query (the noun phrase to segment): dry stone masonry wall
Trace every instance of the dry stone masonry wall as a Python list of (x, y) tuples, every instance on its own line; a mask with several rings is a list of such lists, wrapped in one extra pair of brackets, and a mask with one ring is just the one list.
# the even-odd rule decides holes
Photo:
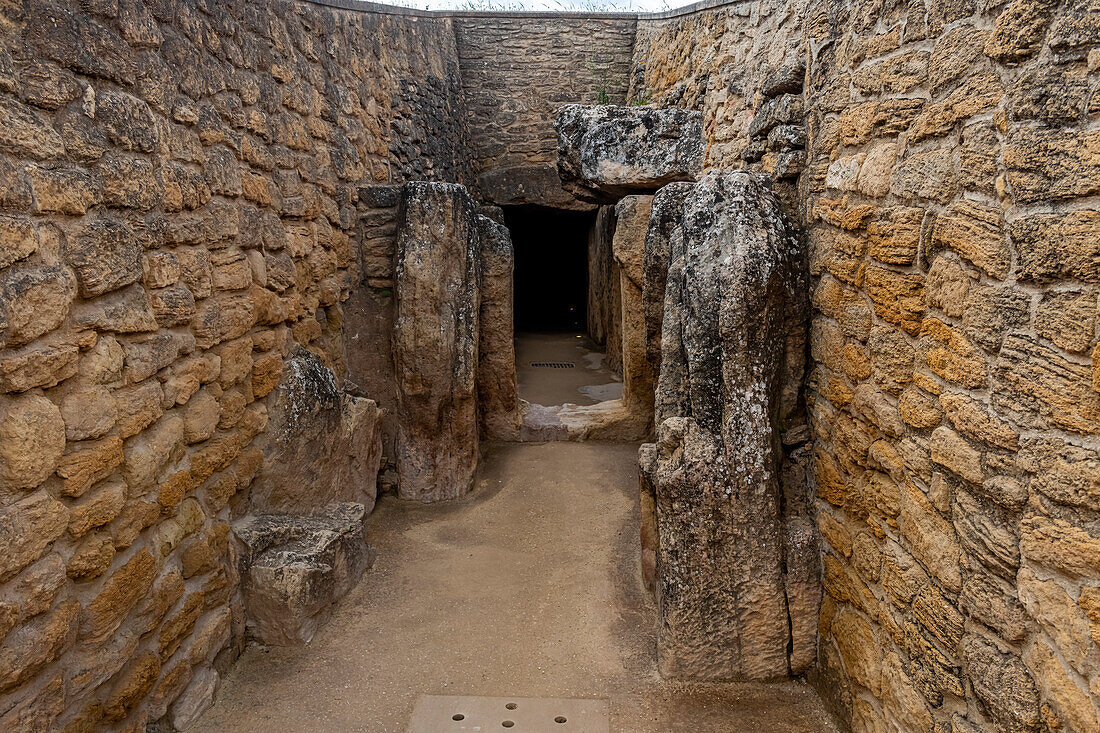
[[(358, 185), (402, 177), (460, 176), (454, 110), (457, 92), (453, 34), (445, 20), (347, 12), (303, 3), (110, 0), (50, 3), (31, 0), (0, 7), (0, 476), (0, 730), (138, 730), (158, 719), (183, 727), (208, 705), (218, 676), (238, 650), (244, 629), (236, 569), (228, 556), (229, 522), (249, 510), (248, 487), (266, 459), (254, 441), (279, 409), (271, 394), (295, 345), (315, 352), (340, 381), (346, 375), (341, 303), (360, 282), (356, 197)], [(362, 495), (373, 496), (373, 478), (366, 476)], [(315, 496), (318, 511), (332, 496)]]
[(596, 15), (589, 17), (531, 13), (506, 15), (462, 14), (454, 21), (473, 151), (480, 190), (487, 200), (500, 205), (530, 203), (571, 208), (582, 206), (562, 190), (555, 172), (557, 157), (557, 137), (551, 125), (557, 110), (566, 103), (620, 104), (625, 100), (636, 24), (635, 16)]
[(1100, 353), (1097, 349), (1100, 242), (1099, 76), (1100, 8), (1095, 2), (1014, 1), (1009, 2), (813, 3), (806, 16), (808, 168), (802, 179), (815, 285), (812, 347), (816, 473), (828, 599), (821, 616), (822, 672), (858, 730), (875, 730), (887, 722), (912, 730), (1097, 730), (1100, 726), (1100, 618), (1095, 611), (1100, 569), (1100, 472)]
[[(857, 731), (1096, 730), (1100, 724), (1095, 598), (1100, 575), (1095, 559), (1100, 425), (1100, 354), (1097, 349), (1098, 290), (1096, 126), (1100, 30), (1095, 2), (742, 2), (672, 18), (640, 21), (630, 97), (703, 111), (710, 167), (751, 167), (782, 180), (782, 149), (807, 148), (806, 169), (794, 191), (772, 183), (808, 228), (814, 307), (810, 387), (819, 529), (826, 541), (817, 683)], [(659, 193), (654, 202), (654, 228), (672, 199)]]

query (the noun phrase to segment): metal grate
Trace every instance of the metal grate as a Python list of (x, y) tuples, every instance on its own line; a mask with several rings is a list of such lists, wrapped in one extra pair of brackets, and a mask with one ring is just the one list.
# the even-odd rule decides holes
[(446, 733), (472, 731), (510, 731), (517, 733), (609, 733), (608, 704), (606, 700), (553, 698), (518, 698), (422, 695), (418, 698), (406, 733)]
[(538, 368), (572, 369), (576, 366), (573, 362), (533, 362), (529, 365)]

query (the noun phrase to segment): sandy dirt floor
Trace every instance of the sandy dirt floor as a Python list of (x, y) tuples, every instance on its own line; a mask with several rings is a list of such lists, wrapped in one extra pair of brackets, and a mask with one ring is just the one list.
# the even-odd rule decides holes
[[(532, 403), (549, 406), (570, 403), (580, 405), (591, 405), (601, 401), (622, 398), (623, 381), (604, 366), (604, 359), (587, 337), (575, 333), (543, 334), (520, 333), (516, 338), (517, 384), (520, 397)], [(532, 367), (533, 363), (563, 362), (575, 364), (571, 369), (544, 367)]]
[(193, 730), (214, 732), (367, 731), (380, 733), (404, 731), (418, 694), (603, 698), (609, 700), (612, 731), (626, 733), (703, 732), (792, 733), (836, 730), (813, 690), (801, 683), (722, 685), (670, 683), (657, 677), (654, 652), (655, 607), (641, 585), (638, 568), (636, 445), (599, 443), (489, 445), (476, 492), (446, 505), (420, 506), (385, 498), (368, 520), (368, 537), (379, 553), (377, 561), (310, 644), (299, 648), (249, 648), (224, 682), (215, 705)]

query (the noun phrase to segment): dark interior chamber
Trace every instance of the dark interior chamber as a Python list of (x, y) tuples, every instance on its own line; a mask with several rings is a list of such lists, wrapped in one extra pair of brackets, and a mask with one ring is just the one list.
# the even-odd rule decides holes
[(514, 286), (515, 328), (517, 332), (549, 332), (584, 331), (586, 327), (588, 237), (595, 219), (595, 212), (580, 212), (532, 206), (504, 207), (505, 222), (511, 233), (515, 254)]

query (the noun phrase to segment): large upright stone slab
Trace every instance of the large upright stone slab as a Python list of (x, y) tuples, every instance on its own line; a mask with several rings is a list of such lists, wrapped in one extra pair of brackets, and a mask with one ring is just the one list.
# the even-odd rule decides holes
[(619, 278), (613, 255), (614, 206), (600, 206), (597, 211), (595, 221), (589, 233), (587, 262), (588, 266), (587, 318), (588, 335), (596, 345), (605, 350), (605, 364), (613, 373), (618, 371), (619, 350), (618, 345), (620, 323)]
[(652, 198), (650, 208), (650, 219), (645, 238), (643, 264), (643, 313), (646, 336), (646, 355), (654, 374), (659, 373), (661, 361), (661, 335), (669, 254), (674, 238), (682, 236), (683, 204), (693, 184), (684, 181), (663, 186)]
[(477, 382), (479, 416), (483, 433), (487, 438), (499, 440), (514, 440), (518, 438), (521, 425), (520, 403), (518, 395), (514, 341), (513, 283), (514, 251), (508, 228), (486, 216), (478, 216), (481, 266), (479, 348)]
[(269, 405), (268, 427), (257, 440), (256, 446), (264, 452), (263, 468), (249, 490), (250, 511), (257, 513), (310, 515), (335, 502), (353, 502), (364, 506), (367, 512), (373, 510), (377, 492), (377, 479), (382, 453), (382, 412), (373, 400), (351, 394), (336, 382), (334, 373), (313, 353), (298, 346), (283, 366), (283, 375)]
[(481, 272), (477, 210), (465, 187), (456, 184), (415, 182), (406, 184), (396, 252), (393, 344), (398, 395), (398, 430), (395, 448), (400, 498), (429, 502), (457, 498), (471, 490), (478, 457), (478, 426), (476, 400)]
[(624, 385), (623, 402), (627, 409), (648, 424), (652, 421), (655, 383), (655, 373), (647, 359), (643, 295), (645, 242), (650, 216), (652, 196), (626, 196), (615, 205), (616, 221), (612, 249), (620, 276), (622, 373)]
[(558, 134), (558, 169), (564, 188), (582, 200), (609, 202), (630, 193), (651, 193), (669, 182), (694, 180), (703, 167), (704, 153), (701, 112), (672, 108), (660, 109), (606, 105), (590, 106), (573, 104), (562, 106), (553, 123)]
[[(806, 286), (799, 243), (780, 213), (778, 202), (765, 186), (749, 173), (711, 173), (685, 192), (679, 216), (666, 214), (667, 267), (656, 414), (657, 444), (642, 451), (642, 469), (652, 489), (657, 529), (655, 584), (659, 610), (658, 655), (660, 673), (668, 677), (719, 680), (778, 678), (791, 673), (788, 652), (791, 638), (784, 559), (787, 542), (780, 476), (783, 455), (777, 434), (790, 409), (784, 399), (784, 381), (789, 378), (787, 334), (797, 332)], [(663, 215), (656, 200), (652, 217)]]

